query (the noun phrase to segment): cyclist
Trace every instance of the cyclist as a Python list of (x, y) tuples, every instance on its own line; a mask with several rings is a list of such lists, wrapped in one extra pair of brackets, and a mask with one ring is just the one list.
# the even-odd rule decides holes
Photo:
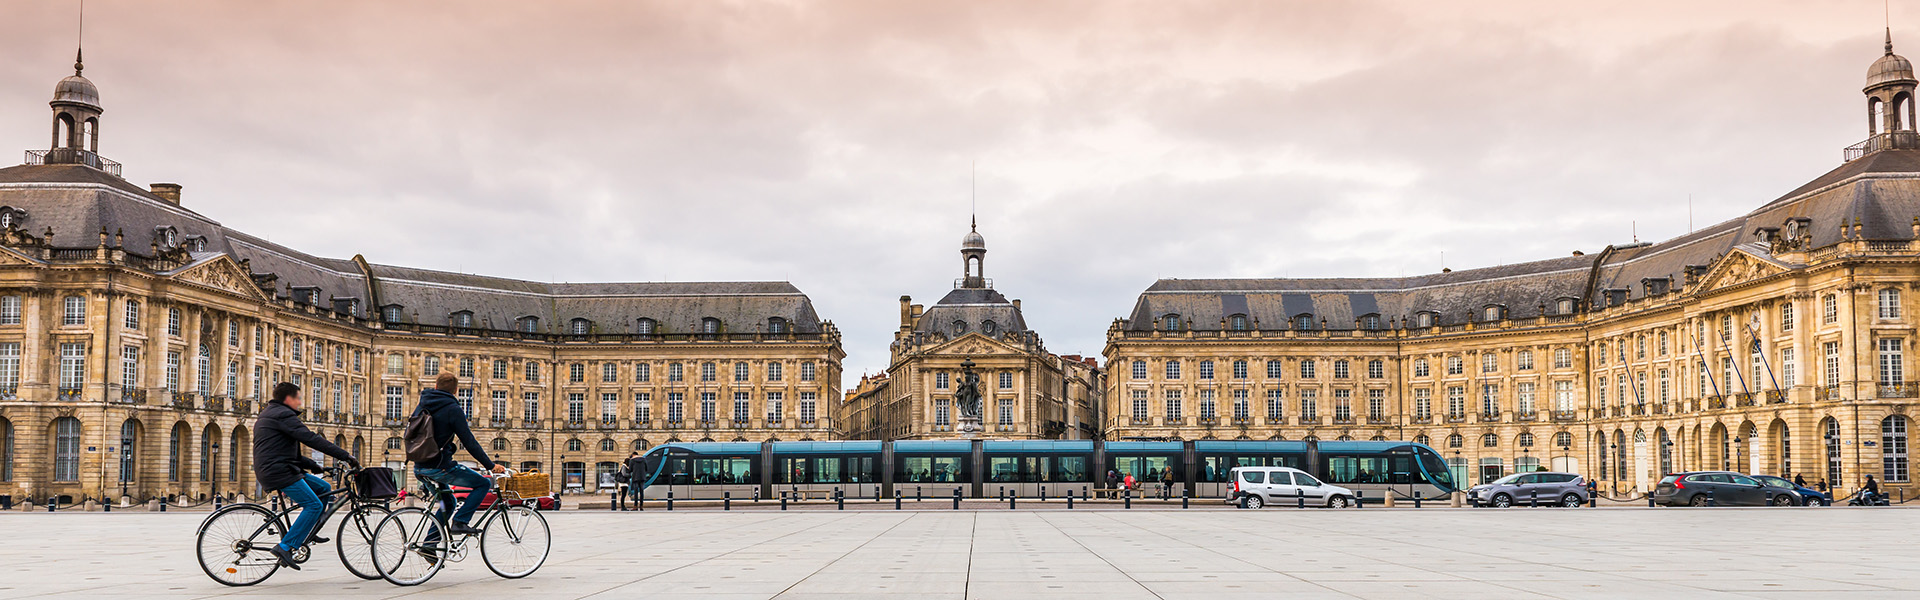
[[(300, 451), (303, 444), (349, 464), (355, 470), (360, 466), (353, 455), (306, 428), (300, 417), (303, 407), (299, 386), (284, 381), (274, 387), (271, 401), (261, 411), (254, 426), (253, 455), (255, 477), (263, 488), (278, 490), (301, 507), (299, 515), (270, 552), (285, 566), (298, 571), (301, 567), (293, 561), (293, 550), (306, 542), (323, 516), (324, 504), (319, 498), (331, 490), (325, 479), (312, 474), (325, 471), (319, 464)], [(321, 543), (329, 540), (312, 535), (312, 542)]]
[(434, 387), (423, 391), (415, 413), (427, 412), (433, 421), (433, 439), (440, 452), (433, 460), (415, 464), (415, 473), (419, 478), (448, 486), (457, 486), (470, 489), (456, 511), (450, 502), (444, 503), (438, 513), (439, 518), (449, 522), (449, 532), (456, 535), (476, 535), (480, 532), (468, 523), (490, 489), (490, 479), (453, 461), (457, 441), (482, 465), (497, 474), (506, 472), (505, 466), (493, 462), (484, 452), (470, 430), (466, 415), (452, 394), (459, 386), (459, 379), (449, 372), (437, 375)]

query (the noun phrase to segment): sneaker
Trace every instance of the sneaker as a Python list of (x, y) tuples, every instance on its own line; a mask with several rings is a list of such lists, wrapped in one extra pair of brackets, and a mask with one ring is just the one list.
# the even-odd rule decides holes
[(278, 545), (275, 545), (270, 548), (270, 553), (280, 561), (281, 566), (287, 567), (296, 570), (301, 570), (301, 566), (295, 562), (293, 554), (291, 551), (285, 549)]
[(467, 535), (471, 536), (480, 534), (482, 530), (471, 527), (468, 523), (455, 522), (450, 525), (449, 530), (453, 535)]

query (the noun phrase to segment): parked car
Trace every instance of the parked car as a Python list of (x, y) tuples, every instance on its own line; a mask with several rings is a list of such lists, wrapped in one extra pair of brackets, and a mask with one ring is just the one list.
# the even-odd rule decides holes
[(1467, 497), (1471, 505), (1503, 508), (1518, 504), (1529, 504), (1536, 498), (1545, 504), (1567, 507), (1579, 507), (1587, 501), (1589, 494), (1585, 479), (1578, 474), (1557, 472), (1530, 472), (1510, 475), (1486, 484), (1475, 486), (1468, 490)]
[(1754, 478), (1776, 487), (1785, 487), (1793, 489), (1799, 497), (1799, 506), (1830, 506), (1833, 500), (1830, 494), (1803, 486), (1797, 486), (1785, 478), (1769, 475), (1749, 475)]
[(1302, 497), (1307, 505), (1345, 508), (1352, 506), (1356, 496), (1351, 489), (1324, 483), (1304, 471), (1286, 467), (1234, 467), (1230, 473), (1234, 485), (1226, 501), (1247, 508), (1257, 509), (1272, 504), (1300, 503)]
[(1791, 485), (1777, 486), (1743, 474), (1725, 471), (1708, 471), (1669, 474), (1663, 477), (1654, 490), (1653, 499), (1656, 504), (1667, 506), (1707, 506), (1711, 504), (1719, 506), (1795, 506), (1800, 504), (1800, 496)]
[[(510, 501), (510, 505), (528, 504), (537, 510), (559, 510), (561, 505), (558, 494)], [(490, 489), (482, 500), (478, 510), (487, 510), (497, 499), (497, 494), (494, 490)], [(457, 501), (464, 501), (471, 488), (449, 486)]]

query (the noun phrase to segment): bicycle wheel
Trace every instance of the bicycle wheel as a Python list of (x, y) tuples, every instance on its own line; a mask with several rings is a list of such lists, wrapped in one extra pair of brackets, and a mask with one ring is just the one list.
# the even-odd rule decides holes
[(343, 564), (353, 575), (368, 580), (382, 579), (372, 560), (372, 550), (374, 531), (390, 512), (385, 506), (377, 504), (362, 504), (345, 516), (338, 525), (335, 538), (336, 549)]
[(429, 512), (420, 508), (402, 508), (387, 515), (375, 529), (372, 546), (372, 561), (379, 576), (396, 585), (411, 586), (425, 582), (435, 575), (444, 564), (450, 539), (446, 534), (445, 527)]
[(249, 586), (269, 578), (281, 565), (269, 550), (278, 543), (282, 532), (281, 521), (263, 507), (251, 504), (237, 504), (228, 506), (212, 514), (202, 524), (196, 537), (196, 553), (199, 564), (209, 577), (227, 586)]
[(550, 529), (541, 513), (523, 505), (507, 507), (490, 518), (484, 525), (480, 539), (481, 553), (486, 565), (499, 576), (510, 579), (525, 577), (541, 567), (550, 550)]

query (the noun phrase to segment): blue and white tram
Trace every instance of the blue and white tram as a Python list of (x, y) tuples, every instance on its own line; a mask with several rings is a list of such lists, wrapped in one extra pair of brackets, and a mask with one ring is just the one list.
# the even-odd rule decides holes
[(1423, 444), (1388, 441), (1239, 441), (939, 440), (897, 441), (783, 442), (705, 442), (661, 444), (645, 453), (641, 481), (648, 499), (665, 499), (669, 490), (679, 499), (717, 499), (728, 493), (738, 500), (758, 495), (770, 499), (790, 490), (842, 491), (850, 498), (890, 497), (897, 488), (905, 496), (950, 497), (957, 489), (965, 497), (980, 498), (1016, 493), (1023, 497), (1074, 495), (1085, 497), (1091, 490), (1106, 487), (1107, 472), (1135, 477), (1140, 495), (1189, 494), (1196, 498), (1225, 498), (1232, 487), (1227, 475), (1235, 466), (1287, 466), (1307, 471), (1323, 481), (1359, 490), (1371, 501), (1390, 493), (1400, 498), (1446, 496), (1457, 489), (1441, 455)]

